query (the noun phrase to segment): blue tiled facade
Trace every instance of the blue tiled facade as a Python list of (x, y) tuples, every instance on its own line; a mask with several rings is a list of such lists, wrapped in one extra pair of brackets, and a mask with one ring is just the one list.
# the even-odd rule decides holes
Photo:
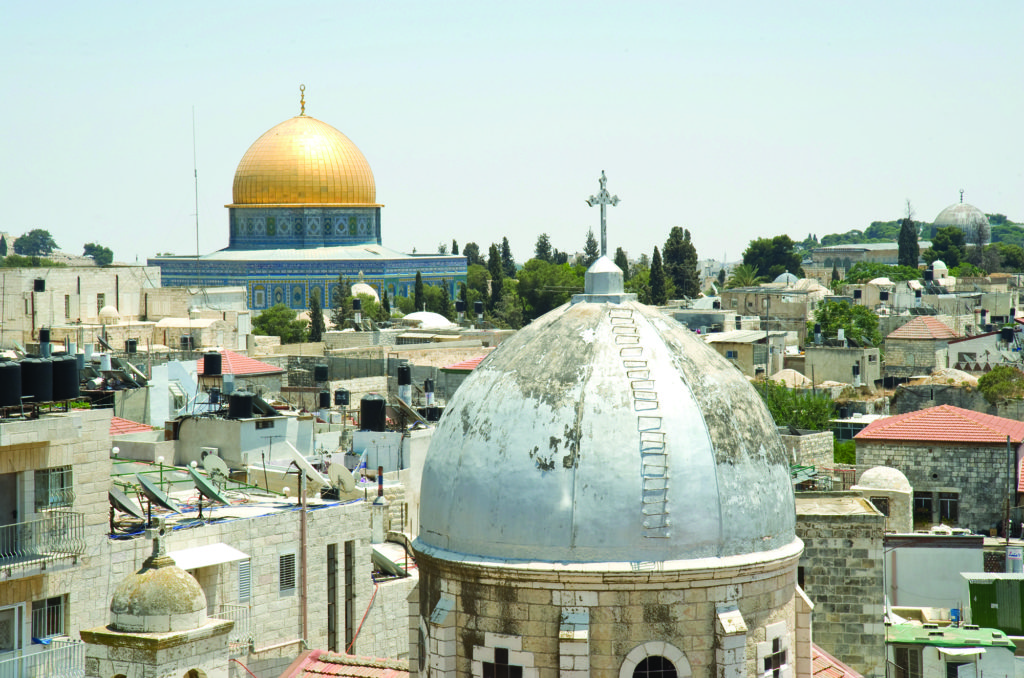
[(304, 249), (314, 247), (348, 246), (368, 244), (381, 244), (380, 207), (311, 207), (298, 205), (294, 207), (229, 207), (230, 238), (228, 250), (283, 249)]

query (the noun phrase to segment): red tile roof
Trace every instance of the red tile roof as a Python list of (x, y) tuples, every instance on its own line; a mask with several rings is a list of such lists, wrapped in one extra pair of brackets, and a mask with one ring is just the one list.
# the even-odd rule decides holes
[[(234, 375), (263, 375), (283, 373), (283, 369), (268, 364), (228, 350), (221, 351), (222, 359), (222, 373)], [(197, 368), (200, 375), (204, 374), (204, 358), (200, 357)]]
[(925, 339), (929, 340), (958, 338), (960, 335), (932, 316), (917, 316), (911, 321), (889, 334), (885, 339)]
[(490, 354), (484, 354), (486, 355), (476, 357), (466, 360), (441, 368), (444, 372), (462, 372), (466, 373), (471, 372)]
[(816, 678), (863, 678), (862, 674), (857, 672), (816, 645), (812, 643), (812, 675)]
[(1005, 442), (1008, 435), (1013, 443), (1024, 442), (1024, 423), (947, 405), (943, 405), (874, 421), (854, 437), (857, 441), (880, 440), (903, 441), (924, 441), (997, 444)]
[(112, 415), (110, 425), (110, 433), (111, 437), (139, 432), (146, 432), (153, 431), (154, 427), (129, 420)]
[(408, 661), (355, 656), (316, 650), (312, 650), (301, 655), (281, 674), (281, 678), (319, 678), (323, 676), (360, 677), (377, 678), (409, 678)]

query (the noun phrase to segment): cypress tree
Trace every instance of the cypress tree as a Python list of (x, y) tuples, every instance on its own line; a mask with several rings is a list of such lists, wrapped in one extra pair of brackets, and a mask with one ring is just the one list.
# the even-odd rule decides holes
[(662, 305), (666, 304), (668, 300), (667, 287), (667, 277), (663, 266), (660, 252), (657, 245), (654, 250), (650, 273), (649, 281), (651, 293), (651, 301), (653, 305)]

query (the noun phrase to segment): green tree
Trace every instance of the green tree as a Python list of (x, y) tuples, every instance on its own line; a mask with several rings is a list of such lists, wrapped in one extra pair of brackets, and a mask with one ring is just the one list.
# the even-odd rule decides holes
[(453, 238), (452, 243), (451, 250), (451, 254), (455, 255), (459, 255), (460, 253), (459, 247), (456, 239)]
[(486, 262), (480, 254), (479, 246), (473, 242), (469, 242), (464, 246), (462, 254), (467, 258), (467, 266), (476, 265), (484, 266)]
[(381, 306), (383, 310), (387, 315), (390, 319), (391, 307), (389, 297), (387, 290), (388, 289), (384, 289), (382, 293), (381, 300)]
[(979, 390), (990, 404), (994, 404), (1008, 400), (1018, 400), (1024, 397), (1024, 373), (1015, 367), (1008, 365), (997, 365), (989, 372), (980, 377), (978, 381)]
[(788, 235), (779, 235), (772, 238), (760, 238), (751, 241), (743, 254), (743, 263), (751, 266), (757, 271), (757, 275), (772, 279), (788, 271), (799, 277), (802, 277), (801, 257), (795, 250), (795, 244)]
[(284, 344), (305, 342), (307, 327), (306, 321), (296, 319), (297, 312), (282, 303), (265, 310), (253, 319), (253, 328), (255, 334), (267, 336), (279, 336)]
[(535, 246), (534, 258), (548, 263), (552, 262), (552, 247), (550, 242), (550, 238), (547, 233), (541, 233), (538, 237)]
[(691, 240), (691, 233), (677, 226), (671, 229), (669, 236), (664, 246), (663, 261), (665, 272), (672, 281), (677, 293), (684, 295), (689, 298), (696, 298), (700, 292), (700, 278), (698, 270), (698, 257), (697, 252)]
[(10, 254), (0, 260), (0, 265), (5, 268), (34, 268), (38, 267), (57, 268), (63, 268), (68, 266), (64, 263), (59, 263), (47, 258), (43, 258), (36, 256), (23, 256), (16, 254)]
[(532, 320), (565, 303), (571, 298), (572, 294), (582, 292), (584, 272), (566, 264), (556, 264), (535, 258), (529, 260), (518, 273), (517, 293), (526, 306), (526, 310), (524, 320)]
[(718, 283), (720, 288), (724, 287), (727, 277), (726, 272), (724, 266), (719, 270), (717, 277)]
[(16, 240), (14, 246), (15, 253), (27, 256), (41, 256), (49, 254), (53, 251), (58, 248), (58, 246), (48, 231), (41, 229), (33, 229)]
[(840, 281), (841, 279), (836, 265), (834, 263), (831, 275), (831, 282), (835, 283)]
[(567, 252), (563, 252), (555, 248), (552, 255), (551, 262), (559, 265), (568, 263), (569, 255)]
[(666, 304), (669, 298), (668, 285), (669, 287), (669, 280), (664, 269), (660, 252), (657, 245), (654, 250), (650, 272), (650, 287), (651, 303), (658, 306)]
[(956, 267), (965, 257), (966, 250), (963, 231), (954, 226), (940, 227), (932, 240), (932, 246), (922, 253), (922, 257), (930, 264), (936, 260), (942, 260), (948, 268)]
[(449, 320), (452, 320), (454, 316), (454, 306), (450, 295), (448, 283), (447, 281), (442, 281), (440, 288), (439, 310), (435, 311)]
[(583, 252), (583, 259), (582, 263), (585, 268), (589, 268), (600, 256), (600, 249), (592, 229), (589, 229), (587, 235)]
[(902, 266), (913, 267), (917, 268), (920, 255), (916, 225), (909, 216), (902, 221), (898, 239), (898, 264)]
[(417, 310), (414, 305), (414, 302), (412, 298), (407, 296), (397, 296), (394, 300), (394, 306), (398, 311), (398, 313), (404, 316), (414, 312)]
[(636, 294), (639, 302), (648, 305), (652, 303), (651, 299), (650, 278), (650, 267), (638, 264), (632, 267), (629, 280), (625, 284), (625, 292)]
[(446, 243), (440, 242), (437, 246), (437, 253), (443, 255), (447, 254), (448, 252)]
[(790, 389), (780, 382), (771, 381), (757, 389), (773, 418), (777, 426), (792, 426), (798, 429), (818, 431), (830, 430), (830, 421), (833, 417), (835, 405), (833, 400), (825, 393), (815, 393), (808, 390), (801, 392)]
[(917, 280), (922, 278), (922, 271), (916, 267), (893, 265), (869, 262), (856, 262), (848, 271), (844, 282), (850, 284), (861, 284), (880, 277), (888, 278), (894, 282)]
[(332, 294), (331, 301), (331, 323), (338, 329), (342, 329), (349, 318), (352, 317), (352, 298), (351, 285), (343, 275), (339, 275), (337, 285)]
[(868, 345), (876, 347), (881, 345), (883, 339), (879, 330), (879, 323), (878, 316), (867, 307), (860, 305), (853, 305), (840, 301), (826, 301), (819, 305), (814, 314), (814, 320), (807, 323), (807, 336), (813, 336), (815, 323), (821, 323), (823, 336), (827, 338), (835, 338), (838, 334), (838, 329), (844, 329), (845, 337), (863, 346)]
[(619, 269), (623, 271), (624, 281), (628, 281), (629, 277), (630, 269), (627, 256), (623, 249), (621, 247), (617, 247), (614, 257), (614, 262)]
[(759, 277), (756, 270), (752, 265), (742, 264), (734, 267), (726, 283), (726, 288), (747, 287), (751, 287), (763, 282), (763, 278)]
[(504, 269), (498, 245), (492, 243), (489, 248), (488, 261), (488, 269), (491, 281), (490, 286), (490, 297), (487, 304), (488, 308), (493, 311), (494, 307), (500, 302), (503, 293)]
[(375, 299), (373, 295), (365, 293), (361, 293), (357, 295), (361, 302), (361, 313), (364, 318), (368, 318), (376, 322), (380, 322), (390, 319), (390, 314), (384, 310), (382, 304)]
[(83, 256), (92, 257), (97, 266), (106, 266), (113, 262), (113, 252), (108, 248), (96, 243), (88, 243), (84, 245)]
[(0, 257), (6, 257), (8, 253), (8, 245), (5, 236), (0, 236)]
[(515, 278), (517, 270), (516, 264), (511, 252), (510, 246), (507, 237), (503, 237), (500, 250), (501, 254), (501, 260), (503, 272), (505, 278)]
[(1024, 249), (1018, 245), (1004, 243), (1000, 242), (989, 246), (995, 248), (1000, 258), (1000, 267), (1004, 270), (1014, 272), (1020, 272), (1024, 271)]
[(964, 261), (957, 266), (950, 269), (949, 270), (950, 275), (957, 278), (978, 277), (984, 277), (988, 275), (986, 271), (971, 263)]
[(424, 284), (422, 278), (421, 272), (417, 271), (415, 278), (414, 287), (413, 305), (416, 311), (423, 311), (425, 307)]
[(320, 300), (320, 294), (318, 289), (314, 289), (310, 296), (309, 313), (310, 318), (309, 331), (309, 342), (321, 342), (326, 328)]

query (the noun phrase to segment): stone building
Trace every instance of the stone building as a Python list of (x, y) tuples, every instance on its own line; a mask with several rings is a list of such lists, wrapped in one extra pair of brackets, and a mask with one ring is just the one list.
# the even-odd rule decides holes
[(1024, 423), (947, 405), (943, 405), (877, 420), (856, 435), (858, 465), (893, 467), (903, 473), (913, 488), (914, 526), (927, 527), (939, 523), (987, 532), (1003, 518), (1008, 494), (1016, 506), (1017, 470), (1024, 439)]
[(418, 272), (425, 284), (446, 286), (454, 299), (458, 282), (466, 282), (466, 258), (461, 256), (403, 254), (383, 246), (381, 216), (373, 173), (364, 155), (348, 137), (326, 123), (306, 115), (304, 98), (300, 114), (275, 126), (259, 137), (242, 157), (235, 172), (229, 215), (229, 247), (203, 256), (159, 256), (148, 261), (161, 269), (164, 284), (186, 286), (243, 286), (247, 292), (249, 308), (259, 311), (281, 303), (298, 310), (306, 309), (313, 294), (319, 296), (322, 307), (329, 307), (340, 276), (364, 282), (379, 295), (386, 291), (390, 297), (410, 295)]
[(734, 330), (705, 335), (704, 339), (712, 348), (729, 361), (744, 374), (748, 376), (761, 376), (774, 374), (783, 368), (786, 332), (776, 331)]
[(907, 478), (897, 469), (879, 466), (869, 469), (862, 474), (856, 485), (852, 486), (851, 490), (858, 493), (873, 504), (879, 512), (885, 516), (885, 533), (909, 533), (913, 531), (913, 490)]
[(948, 342), (960, 336), (933, 316), (918, 316), (885, 337), (885, 377), (905, 378), (928, 373), (947, 366)]
[(886, 675), (884, 656), (885, 649), (884, 610), (883, 535), (885, 518), (872, 504), (853, 492), (800, 492), (796, 494), (797, 533), (805, 544), (799, 565), (800, 585), (815, 606), (812, 615), (815, 643), (868, 677), (881, 678)]
[(879, 349), (870, 347), (816, 346), (808, 344), (805, 348), (805, 360), (803, 370), (805, 376), (812, 377), (815, 383), (830, 381), (853, 384), (858, 377), (860, 384), (872, 392), (883, 377)]
[(763, 327), (794, 333), (797, 344), (803, 344), (807, 334), (807, 321), (829, 293), (829, 289), (813, 279), (802, 279), (792, 282), (784, 279), (756, 287), (726, 289), (721, 291), (721, 304), (724, 310), (732, 310), (741, 316), (754, 315), (761, 317)]
[(606, 678), (640, 676), (809, 676), (811, 672), (810, 606), (796, 584), (796, 567), (802, 546), (794, 531), (793, 496), (787, 459), (771, 417), (745, 378), (690, 331), (622, 292), (622, 273), (604, 256), (587, 271), (585, 292), (504, 341), (461, 385), (436, 430), (422, 471), (420, 532), (414, 544), (421, 579), (410, 609), (410, 670), (420, 676), (549, 676)]

